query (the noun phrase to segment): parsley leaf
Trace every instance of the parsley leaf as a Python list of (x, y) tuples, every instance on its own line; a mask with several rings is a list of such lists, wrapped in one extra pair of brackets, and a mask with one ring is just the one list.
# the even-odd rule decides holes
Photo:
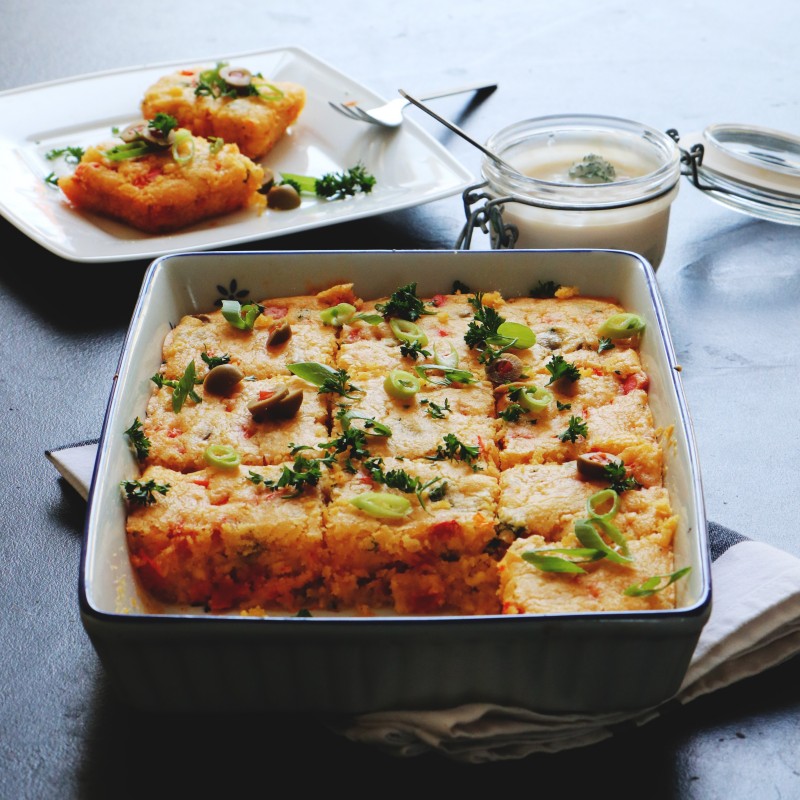
[(640, 487), (641, 485), (636, 478), (628, 474), (624, 464), (621, 460), (615, 460), (603, 466), (604, 478), (610, 482), (610, 488), (620, 494), (629, 489), (635, 489)]
[(124, 491), (128, 500), (133, 503), (140, 505), (150, 505), (156, 502), (155, 493), (166, 494), (170, 488), (170, 484), (157, 484), (153, 478), (148, 481), (144, 482), (137, 480), (128, 481), (124, 480), (120, 484)]
[(398, 317), (412, 322), (424, 315), (429, 315), (435, 313), (431, 310), (427, 310), (423, 301), (416, 294), (417, 285), (416, 281), (400, 287), (393, 292), (386, 303), (377, 303), (375, 309), (385, 317)]
[(224, 354), (221, 356), (209, 356), (207, 351), (201, 352), (201, 358), (207, 365), (210, 370), (218, 366), (230, 363), (231, 358), (229, 354)]
[(542, 299), (555, 297), (556, 293), (561, 286), (552, 280), (544, 281), (540, 280), (534, 288), (530, 289), (529, 294), (532, 298), (540, 298)]
[(144, 460), (149, 454), (151, 444), (150, 440), (144, 435), (142, 428), (142, 422), (137, 416), (129, 428), (124, 432), (129, 438), (138, 460)]
[(425, 410), (428, 415), (435, 419), (444, 419), (447, 413), (451, 411), (449, 400), (445, 397), (444, 405), (440, 405), (429, 399), (424, 398), (419, 401), (421, 405), (427, 406)]
[(586, 438), (588, 435), (588, 427), (581, 417), (573, 416), (570, 417), (568, 428), (557, 437), (563, 442), (569, 441), (575, 443), (580, 436)]
[(480, 447), (476, 445), (474, 446), (463, 443), (453, 433), (449, 433), (442, 437), (445, 445), (438, 445), (436, 455), (432, 456), (427, 456), (428, 460), (460, 460), (469, 464), (475, 472), (482, 468), (474, 462), (479, 458), (480, 452)]
[(560, 379), (566, 379), (573, 383), (580, 378), (580, 370), (572, 363), (568, 362), (560, 355), (554, 355), (545, 366), (551, 376), (550, 380), (546, 383), (549, 385)]
[(277, 480), (265, 479), (262, 475), (251, 470), (247, 479), (257, 485), (262, 484), (268, 487), (277, 489), (290, 488), (294, 491), (285, 494), (286, 499), (299, 496), (307, 486), (316, 486), (321, 478), (320, 462), (316, 459), (308, 459), (298, 454), (294, 460), (292, 467), (282, 465), (281, 474)]
[(597, 352), (601, 353), (607, 350), (614, 349), (615, 345), (611, 339), (606, 337), (600, 337), (598, 345)]
[(191, 399), (196, 403), (202, 402), (202, 398), (194, 391), (194, 386), (202, 381), (196, 378), (194, 359), (187, 366), (181, 378), (177, 380), (164, 378), (159, 372), (150, 378), (159, 388), (166, 386), (173, 389), (172, 402), (172, 408), (175, 413), (179, 413), (183, 406), (187, 398)]

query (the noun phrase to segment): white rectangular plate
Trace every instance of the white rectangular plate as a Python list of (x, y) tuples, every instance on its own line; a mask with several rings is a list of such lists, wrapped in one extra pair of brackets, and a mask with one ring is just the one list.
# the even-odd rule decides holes
[[(261, 240), (419, 205), (457, 194), (474, 181), (474, 176), (413, 120), (408, 120), (394, 130), (349, 120), (329, 107), (329, 101), (356, 101), (369, 107), (385, 100), (299, 47), (285, 47), (258, 52), (141, 66), (34, 85), (0, 93), (0, 214), (37, 243), (59, 256), (74, 262), (114, 262), (153, 258), (174, 253), (212, 249)], [(213, 66), (220, 61), (240, 65), (273, 80), (298, 82), (307, 89), (307, 103), (298, 121), (261, 163), (272, 170), (317, 176), (346, 170), (360, 163), (377, 179), (372, 193), (335, 201), (307, 199), (294, 211), (269, 211), (260, 216), (251, 210), (240, 211), (166, 235), (148, 235), (122, 223), (72, 209), (61, 192), (45, 180), (49, 173), (64, 174), (72, 168), (61, 159), (47, 159), (51, 150), (67, 147), (86, 147), (107, 140), (113, 127), (122, 128), (141, 117), (140, 104), (145, 90), (160, 77), (181, 67)]]

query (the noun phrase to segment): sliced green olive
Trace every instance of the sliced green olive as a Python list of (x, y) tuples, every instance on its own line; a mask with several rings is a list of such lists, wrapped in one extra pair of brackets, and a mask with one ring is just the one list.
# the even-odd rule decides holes
[(612, 465), (621, 465), (623, 462), (617, 457), (611, 454), (599, 451), (586, 453), (579, 455), (576, 462), (577, 470), (582, 476), (591, 479), (601, 479), (606, 477), (606, 467)]
[(270, 330), (267, 340), (267, 346), (277, 346), (285, 343), (291, 338), (292, 332), (290, 324), (286, 320), (282, 320), (279, 324)]
[(493, 384), (498, 385), (512, 382), (517, 380), (522, 373), (523, 366), (521, 360), (512, 354), (504, 353), (489, 363), (486, 367), (486, 375)]
[(428, 344), (428, 338), (424, 331), (416, 324), (407, 320), (396, 318), (392, 318), (389, 323), (393, 334), (399, 340), (411, 344), (417, 343), (422, 347)]
[(148, 125), (147, 120), (140, 120), (129, 125), (120, 133), (120, 137), (124, 142), (129, 143), (145, 138), (144, 132)]
[(228, 445), (218, 444), (210, 444), (204, 452), (204, 460), (211, 466), (223, 469), (232, 469), (238, 467), (241, 462), (241, 455), (232, 447)]
[(645, 322), (641, 316), (631, 313), (619, 313), (611, 316), (601, 325), (597, 332), (599, 336), (614, 339), (620, 339), (629, 338), (642, 332), (645, 327)]
[(403, 370), (396, 369), (390, 371), (384, 380), (384, 389), (389, 395), (398, 399), (408, 399), (414, 396), (420, 389), (420, 380), (412, 374)]
[(351, 321), (356, 312), (356, 308), (351, 304), (343, 302), (329, 308), (324, 309), (320, 313), (320, 318), (323, 324), (339, 327)]
[(206, 375), (203, 383), (205, 392), (215, 395), (224, 396), (228, 396), (239, 384), (243, 380), (244, 375), (239, 368), (232, 364), (228, 363), (215, 366)]
[(269, 416), (269, 409), (289, 393), (287, 387), (279, 387), (271, 393), (266, 396), (250, 401), (247, 406), (253, 418), (257, 421), (261, 421)]
[(386, 492), (366, 492), (349, 500), (358, 509), (371, 516), (381, 518), (401, 518), (407, 516), (411, 510), (411, 503), (407, 498)]
[(505, 321), (498, 326), (497, 333), (502, 337), (509, 340), (514, 340), (512, 347), (516, 349), (527, 349), (533, 346), (536, 342), (536, 334), (527, 326), (523, 324), (510, 321)]
[(269, 409), (268, 416), (284, 419), (288, 419), (294, 417), (298, 412), (302, 404), (304, 398), (303, 391), (297, 388), (287, 390), (287, 392)]
[(272, 185), (267, 192), (267, 204), (269, 208), (277, 210), (290, 210), (301, 206), (301, 197), (295, 188), (289, 184)]
[(252, 73), (246, 68), (226, 66), (219, 69), (219, 77), (223, 80), (230, 86), (240, 88), (248, 86), (252, 81)]
[(533, 385), (520, 387), (519, 393), (515, 393), (515, 402), (522, 406), (527, 412), (538, 413), (546, 409), (552, 402), (554, 398), (553, 394), (549, 391), (543, 388)]
[(286, 387), (280, 387), (267, 397), (251, 401), (248, 405), (248, 409), (256, 422), (261, 422), (271, 419), (288, 419), (293, 417), (298, 413), (304, 398), (303, 391), (298, 388), (287, 389)]

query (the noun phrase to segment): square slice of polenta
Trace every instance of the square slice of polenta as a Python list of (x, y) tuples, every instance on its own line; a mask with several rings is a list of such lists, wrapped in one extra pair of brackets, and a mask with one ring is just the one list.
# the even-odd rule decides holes
[[(162, 602), (196, 605), (220, 611), (235, 607), (271, 606), (294, 610), (306, 605), (322, 573), (322, 485), (306, 485), (295, 497), (289, 491), (266, 484), (279, 481), (284, 465), (263, 467), (210, 468), (185, 474), (157, 466), (146, 468), (139, 480), (167, 488), (163, 494), (154, 492), (154, 502), (147, 504), (130, 503), (126, 529), (131, 561), (141, 583)], [(261, 482), (249, 479), (256, 474)]]
[[(204, 455), (210, 446), (220, 445), (234, 449), (245, 465), (277, 464), (289, 460), (293, 446), (301, 445), (313, 448), (327, 438), (327, 403), (314, 387), (294, 376), (289, 375), (254, 381), (242, 380), (228, 393), (222, 395), (207, 391), (202, 384), (196, 390), (201, 402), (187, 399), (176, 413), (173, 406), (174, 389), (166, 386), (156, 389), (149, 401), (143, 431), (152, 444), (147, 463), (159, 464), (181, 472), (200, 470), (209, 465)], [(296, 411), (290, 415), (284, 414), (277, 404), (264, 402), (276, 397), (281, 389), (302, 394), (302, 400)]]

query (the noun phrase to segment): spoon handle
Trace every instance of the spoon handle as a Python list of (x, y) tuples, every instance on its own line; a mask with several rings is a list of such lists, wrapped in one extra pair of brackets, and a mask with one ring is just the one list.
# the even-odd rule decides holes
[(519, 171), (470, 136), (464, 131), (453, 123), (442, 117), (418, 100), (410, 95), (404, 89), (398, 89), (399, 93), (410, 102), (424, 111), (445, 126), (480, 150), (497, 164), (502, 167), (514, 173)]

